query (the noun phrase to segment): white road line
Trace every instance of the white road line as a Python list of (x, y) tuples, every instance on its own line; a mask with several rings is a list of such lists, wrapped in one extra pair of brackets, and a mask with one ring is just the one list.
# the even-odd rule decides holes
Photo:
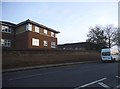
[(120, 77), (118, 76), (115, 77), (120, 79)]
[(107, 79), (108, 78), (103, 78), (98, 80), (97, 80), (87, 84), (80, 86), (79, 86), (73, 89), (77, 89), (89, 86), (90, 85), (94, 84)]
[(13, 78), (7, 80), (9, 81), (16, 80), (29, 78), (38, 76), (43, 75), (55, 73), (63, 71), (61, 70), (59, 71), (51, 72), (39, 74), (32, 75), (19, 77), (17, 78)]
[(107, 89), (109, 89), (111, 88), (107, 85), (101, 82), (98, 83), (98, 84)]

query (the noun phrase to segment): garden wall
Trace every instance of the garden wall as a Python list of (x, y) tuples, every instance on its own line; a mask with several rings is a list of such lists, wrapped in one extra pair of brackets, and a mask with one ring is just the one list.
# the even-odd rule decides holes
[(61, 63), (75, 62), (88, 61), (96, 61), (100, 60), (100, 53), (91, 51), (69, 51), (65, 50), (67, 51), (63, 50), (61, 51), (59, 50), (3, 50), (2, 53), (2, 65), (3, 69), (16, 68), (22, 67), (35, 66), (41, 65)]

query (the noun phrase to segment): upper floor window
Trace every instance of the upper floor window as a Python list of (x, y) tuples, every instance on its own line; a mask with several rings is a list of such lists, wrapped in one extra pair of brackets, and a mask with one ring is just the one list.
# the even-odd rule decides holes
[(39, 46), (39, 39), (32, 38), (32, 46)]
[(47, 30), (45, 28), (44, 30), (44, 34), (47, 34)]
[(51, 42), (51, 48), (56, 48), (56, 43), (55, 42)]
[(26, 27), (26, 31), (32, 31), (32, 24), (27, 24)]
[(35, 26), (35, 32), (39, 33), (39, 27), (37, 26)]
[(44, 46), (48, 46), (48, 42), (44, 40)]
[(51, 32), (51, 36), (54, 37), (54, 32)]
[(11, 47), (11, 40), (5, 39), (1, 39), (1, 45), (4, 47)]
[(2, 32), (8, 33), (11, 33), (11, 31), (10, 27), (6, 26), (3, 26), (2, 24), (2, 30), (1, 28)]

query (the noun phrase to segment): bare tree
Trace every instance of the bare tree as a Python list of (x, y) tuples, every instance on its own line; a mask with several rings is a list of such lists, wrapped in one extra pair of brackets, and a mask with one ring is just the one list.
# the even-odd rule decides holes
[(115, 27), (112, 26), (114, 25), (109, 25), (103, 28), (105, 33), (106, 38), (107, 36), (107, 40), (106, 40), (109, 48), (110, 48), (115, 45), (116, 45), (116, 41), (115, 43), (116, 39), (116, 31)]
[(87, 35), (88, 39), (85, 41), (89, 42), (94, 43), (100, 46), (99, 47), (98, 49), (100, 49), (106, 47), (107, 47), (106, 39), (107, 41), (107, 39), (105, 35), (104, 36), (104, 32), (100, 26), (96, 26), (94, 27), (95, 28), (91, 27), (89, 33)]
[(114, 40), (116, 44), (116, 45), (120, 46), (120, 28), (116, 28), (115, 40)]
[(94, 29), (93, 27), (91, 28), (90, 29), (89, 33), (87, 35), (88, 39), (85, 41), (90, 42), (91, 42), (96, 44), (100, 46), (100, 48), (107, 47), (111, 48), (113, 46), (119, 44), (120, 46), (120, 29), (116, 29), (113, 25), (108, 25), (104, 27), (100, 26), (96, 26)]

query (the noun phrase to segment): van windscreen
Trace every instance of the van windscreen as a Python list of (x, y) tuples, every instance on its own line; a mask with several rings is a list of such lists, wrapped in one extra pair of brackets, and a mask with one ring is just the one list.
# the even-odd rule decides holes
[(110, 52), (102, 52), (102, 56), (110, 56)]

